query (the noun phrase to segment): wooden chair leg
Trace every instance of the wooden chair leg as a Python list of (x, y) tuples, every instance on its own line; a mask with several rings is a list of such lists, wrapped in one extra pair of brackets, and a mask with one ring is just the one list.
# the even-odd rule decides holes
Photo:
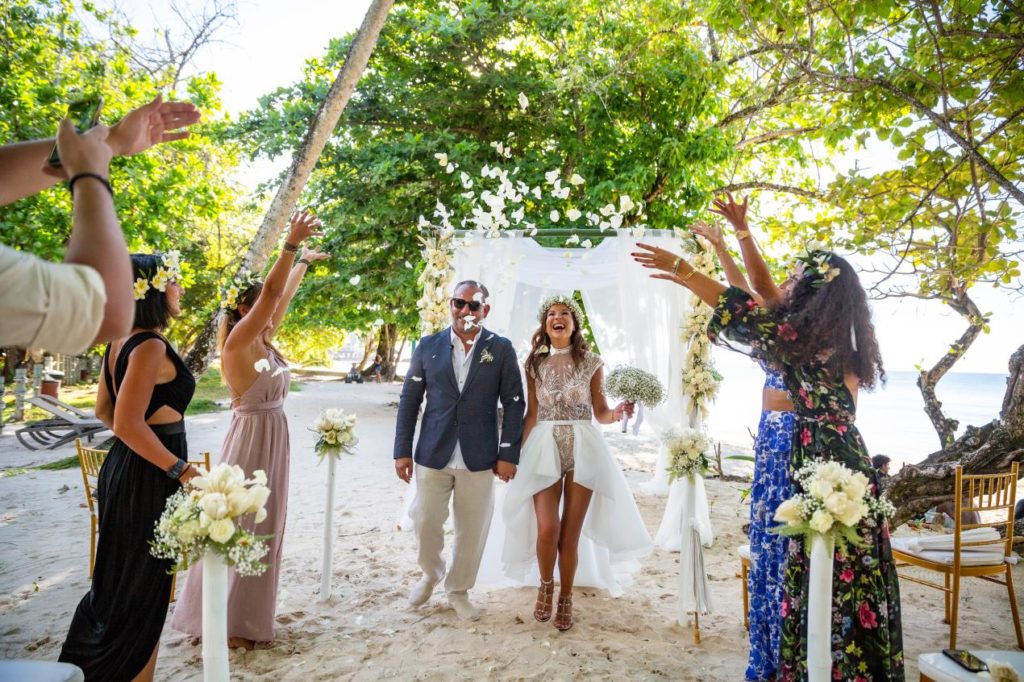
[(944, 573), (944, 585), (945, 589), (944, 594), (944, 618), (943, 623), (948, 624), (950, 623), (950, 601), (951, 597), (950, 592), (950, 573)]
[(1020, 619), (1019, 611), (1012, 580), (1012, 566), (1006, 563), (1006, 584), (1008, 591), (1011, 610), (1013, 617), (1016, 634), (1018, 649), (1024, 649), (1024, 635), (1022, 635), (1022, 629)]
[(960, 579), (960, 574), (953, 574), (953, 588), (950, 631), (950, 649), (956, 649), (956, 644), (957, 631)]
[(748, 564), (744, 561), (741, 560), (741, 574), (742, 586), (743, 610), (744, 628), (749, 629), (749, 606), (748, 583)]
[(90, 579), (93, 577), (95, 561), (96, 541), (97, 525), (95, 516), (90, 516), (90, 551), (89, 574)]

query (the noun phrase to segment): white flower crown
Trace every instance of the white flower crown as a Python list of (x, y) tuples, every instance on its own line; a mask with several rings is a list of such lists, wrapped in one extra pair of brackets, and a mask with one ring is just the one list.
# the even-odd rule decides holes
[(152, 278), (136, 278), (133, 287), (134, 298), (136, 301), (144, 299), (151, 287), (162, 292), (166, 291), (167, 284), (178, 280), (181, 276), (180, 251), (172, 250), (161, 255), (161, 264)]
[(582, 324), (584, 317), (584, 313), (572, 296), (567, 296), (563, 294), (557, 294), (544, 299), (538, 311), (538, 318), (541, 324), (544, 324), (547, 312), (554, 305), (559, 304), (570, 308), (579, 323)]
[(246, 268), (241, 268), (233, 278), (229, 286), (222, 291), (221, 298), (221, 308), (224, 310), (230, 310), (235, 308), (238, 303), (238, 296), (246, 291), (255, 284), (263, 280), (258, 273), (251, 272)]

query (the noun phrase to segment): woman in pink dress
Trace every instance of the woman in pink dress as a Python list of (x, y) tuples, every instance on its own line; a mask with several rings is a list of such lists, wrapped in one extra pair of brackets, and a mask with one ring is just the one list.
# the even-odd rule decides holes
[[(228, 587), (228, 627), (229, 647), (253, 649), (256, 642), (273, 642), (281, 553), (286, 519), (289, 475), (289, 432), (283, 405), (290, 379), (287, 363), (271, 342), (310, 263), (325, 258), (326, 254), (305, 249), (294, 268), (292, 262), (304, 239), (319, 234), (320, 221), (306, 211), (292, 217), (290, 231), (281, 253), (264, 281), (244, 281), (227, 295), (218, 338), (223, 376), (232, 394), (232, 419), (222, 447), (220, 462), (240, 466), (250, 477), (255, 470), (265, 471), (272, 494), (267, 504), (267, 516), (262, 523), (241, 522), (258, 535), (269, 535), (266, 571), (261, 576), (242, 577), (230, 571)], [(199, 636), (202, 631), (202, 566), (196, 563), (189, 571), (185, 586), (174, 612), (172, 628)]]

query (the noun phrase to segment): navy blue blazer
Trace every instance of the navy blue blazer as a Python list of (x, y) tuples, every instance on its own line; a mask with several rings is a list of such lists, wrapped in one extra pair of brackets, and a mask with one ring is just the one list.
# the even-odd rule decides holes
[[(473, 472), (492, 469), (498, 459), (518, 465), (525, 407), (522, 383), (516, 355), (510, 341), (483, 328), (478, 336), (466, 381), (460, 394), (452, 361), (451, 327), (422, 338), (414, 351), (399, 402), (393, 458), (414, 457), (415, 463), (435, 469), (447, 467), (458, 441), (466, 467)], [(426, 405), (414, 454), (413, 443), (419, 411), (425, 396)], [(505, 412), (499, 438), (497, 414), (499, 400)]]

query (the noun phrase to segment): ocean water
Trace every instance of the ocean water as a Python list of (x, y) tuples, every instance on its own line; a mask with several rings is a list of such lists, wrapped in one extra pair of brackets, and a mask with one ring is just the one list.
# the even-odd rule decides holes
[[(858, 400), (857, 426), (862, 433), (870, 454), (885, 454), (893, 459), (892, 471), (896, 471), (905, 463), (916, 463), (939, 448), (939, 439), (924, 410), (924, 403), (916, 383), (917, 372), (889, 371), (887, 384), (876, 388), (871, 392), (861, 391)], [(716, 365), (724, 376), (719, 395), (707, 420), (707, 427), (712, 438), (735, 445), (751, 448), (760, 412), (761, 390), (765, 375), (749, 358), (733, 353), (715, 353)], [(982, 426), (998, 416), (1006, 386), (1007, 374), (948, 373), (938, 384), (937, 394), (946, 415), (960, 421), (958, 435), (963, 433), (967, 425)]]

